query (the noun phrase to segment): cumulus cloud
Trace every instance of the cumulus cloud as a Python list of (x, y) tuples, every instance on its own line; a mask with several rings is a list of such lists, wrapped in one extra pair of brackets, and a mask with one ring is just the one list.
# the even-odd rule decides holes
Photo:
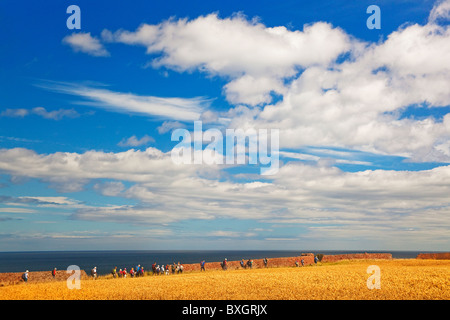
[(93, 56), (100, 57), (105, 57), (110, 56), (109, 52), (105, 49), (102, 43), (95, 37), (91, 36), (90, 32), (86, 33), (81, 32), (79, 33), (74, 33), (63, 38), (62, 42), (68, 45), (76, 52), (81, 52), (86, 53)]
[[(433, 241), (430, 232), (442, 235), (438, 239), (449, 241), (448, 232), (450, 225), (450, 202), (448, 198), (450, 191), (450, 165), (422, 171), (404, 171), (370, 170), (355, 172), (345, 172), (335, 167), (297, 163), (288, 163), (281, 167), (277, 175), (268, 180), (240, 182), (241, 178), (213, 178), (217, 167), (186, 165), (177, 166), (170, 160), (170, 155), (153, 148), (143, 151), (130, 150), (118, 153), (91, 152), (81, 153), (58, 153), (43, 155), (24, 149), (0, 150), (0, 170), (7, 174), (20, 174), (51, 182), (57, 180), (62, 176), (70, 176), (72, 180), (88, 182), (92, 180), (107, 179), (113, 181), (96, 183), (94, 189), (106, 195), (119, 196), (136, 201), (137, 205), (90, 207), (81, 207), (72, 214), (71, 219), (139, 224), (156, 224), (165, 225), (186, 220), (243, 219), (274, 225), (304, 226), (308, 232), (300, 237), (320, 238), (320, 233), (324, 236), (346, 238), (340, 230), (347, 230), (347, 239), (353, 235), (366, 239), (387, 238), (405, 241), (415, 235), (415, 241)], [(127, 181), (134, 184), (127, 189), (121, 181)], [(221, 234), (230, 237), (238, 233)], [(371, 230), (365, 236), (364, 230)], [(210, 170), (209, 175), (203, 170)]]
[[(152, 63), (155, 68), (163, 66), (179, 72), (197, 70), (224, 77), (227, 82), (223, 88), (224, 95), (235, 107), (214, 117), (229, 119), (228, 126), (232, 128), (280, 128), (280, 147), (285, 148), (296, 148), (308, 146), (337, 147), (407, 157), (413, 161), (450, 162), (449, 151), (447, 142), (450, 138), (450, 115), (444, 115), (442, 119), (401, 117), (408, 107), (437, 108), (450, 105), (450, 63), (450, 26), (434, 23), (448, 15), (448, 1), (441, 1), (431, 10), (428, 24), (406, 24), (390, 34), (385, 41), (370, 43), (356, 39), (342, 30), (324, 22), (318, 22), (303, 26), (303, 30), (289, 30), (283, 26), (269, 27), (256, 20), (250, 20), (240, 13), (223, 19), (215, 13), (193, 19), (171, 19), (154, 25), (143, 24), (135, 31), (120, 30), (113, 32), (104, 29), (101, 37), (106, 41), (143, 46), (153, 58)], [(275, 104), (271, 104), (275, 94), (281, 97)], [(251, 110), (253, 106), (260, 106), (255, 110)]]
[(295, 148), (307, 146), (339, 147), (378, 153), (405, 156), (414, 161), (431, 161), (450, 162), (449, 151), (445, 142), (450, 139), (450, 114), (445, 114), (442, 119), (426, 118), (402, 117), (404, 110), (413, 105), (422, 108), (437, 108), (450, 105), (450, 92), (447, 87), (450, 80), (450, 60), (445, 58), (450, 55), (450, 27), (433, 24), (421, 25), (414, 24), (401, 28), (389, 35), (386, 41), (376, 44), (354, 45), (358, 50), (354, 52), (352, 59), (334, 63), (332, 67), (321, 65), (310, 66), (288, 85), (281, 101), (273, 105), (267, 105), (257, 114), (240, 109), (240, 115), (233, 117), (230, 127), (280, 128), (280, 147), (285, 148)]
[[(161, 98), (116, 92), (102, 88), (61, 84), (54, 85), (51, 89), (85, 98), (93, 105), (120, 112), (130, 112), (160, 117), (166, 120), (158, 129), (163, 134), (182, 122), (204, 118), (212, 121), (223, 120), (229, 128), (280, 129), (280, 148), (296, 150), (310, 146), (334, 156), (336, 161), (365, 165), (370, 163), (340, 154), (329, 147), (336, 147), (349, 153), (356, 150), (407, 157), (411, 161), (433, 161), (450, 162), (450, 113), (439, 119), (428, 117), (416, 119), (407, 112), (409, 107), (436, 108), (450, 105), (450, 26), (437, 23), (448, 17), (448, 1), (441, 1), (433, 8), (427, 24), (406, 24), (377, 43), (363, 42), (324, 22), (313, 23), (300, 30), (291, 31), (284, 27), (270, 27), (241, 15), (223, 18), (213, 14), (192, 19), (173, 19), (154, 25), (144, 24), (134, 31), (103, 31), (101, 40), (145, 47), (155, 68), (164, 67), (180, 72), (197, 70), (227, 79), (222, 91), (235, 107), (223, 112), (206, 111), (207, 99)], [(174, 165), (169, 154), (153, 148), (115, 153), (99, 152), (38, 154), (30, 149), (0, 149), (0, 170), (5, 174), (39, 179), (60, 190), (80, 190), (93, 180), (113, 180), (94, 184), (94, 189), (105, 195), (119, 196), (138, 202), (134, 205), (81, 208), (72, 215), (72, 219), (166, 225), (185, 220), (244, 219), (277, 226), (302, 226), (303, 234), (287, 237), (267, 236), (266, 239), (289, 241), (306, 239), (367, 240), (371, 243), (418, 243), (431, 243), (444, 247), (449, 242), (450, 212), (450, 165), (419, 171), (368, 170), (357, 172), (345, 172), (308, 153), (280, 150), (283, 157), (313, 162), (308, 164), (290, 162), (282, 164), (277, 174), (251, 181), (255, 176), (229, 174), (216, 166), (198, 165)], [(234, 237), (244, 233), (219, 230), (208, 235)], [(271, 101), (274, 95), (282, 96), (275, 102)], [(122, 181), (133, 184), (126, 188)], [(136, 138), (129, 143), (139, 143)]]
[(119, 146), (124, 147), (136, 147), (145, 145), (151, 142), (155, 142), (155, 140), (151, 137), (147, 135), (145, 135), (141, 138), (139, 139), (134, 135), (126, 139), (125, 138), (121, 140), (118, 144)]
[(121, 194), (121, 193), (125, 188), (125, 187), (122, 182), (118, 181), (111, 181), (113, 182), (97, 183), (95, 184), (93, 188), (97, 191), (106, 196), (117, 196)]
[[(234, 103), (244, 103), (252, 105), (270, 102), (270, 92), (283, 92), (282, 79), (293, 76), (302, 68), (317, 64), (326, 65), (350, 48), (351, 43), (347, 34), (338, 28), (334, 28), (329, 24), (322, 22), (304, 26), (303, 31), (291, 31), (283, 26), (269, 28), (255, 20), (249, 20), (240, 13), (223, 19), (216, 14), (209, 14), (192, 20), (184, 19), (165, 21), (157, 25), (142, 24), (136, 31), (121, 30), (114, 32), (104, 30), (102, 35), (105, 40), (128, 44), (146, 46), (148, 54), (160, 54), (160, 56), (152, 61), (154, 67), (164, 66), (179, 71), (198, 69), (210, 74), (228, 77), (232, 79), (225, 89), (228, 99)], [(244, 86), (241, 90), (240, 85)]]

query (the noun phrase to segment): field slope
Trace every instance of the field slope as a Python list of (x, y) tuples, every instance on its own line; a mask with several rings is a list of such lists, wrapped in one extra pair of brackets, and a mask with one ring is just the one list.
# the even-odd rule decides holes
[[(79, 299), (99, 300), (116, 299), (122, 300), (137, 299), (198, 300), (219, 299), (289, 300), (322, 299), (356, 299), (360, 300), (375, 299), (403, 299), (450, 300), (450, 260), (430, 260), (400, 259), (398, 260), (359, 260), (320, 264), (316, 266), (268, 268), (264, 269), (193, 272), (176, 275), (160, 276), (148, 276), (140, 278), (113, 279), (107, 276), (94, 280), (82, 280), (80, 289), (69, 290), (64, 280), (44, 283), (23, 283), (0, 288), (0, 299), (6, 300)], [(367, 289), (367, 281), (369, 275), (366, 271), (369, 265), (378, 265), (381, 271), (381, 289)]]

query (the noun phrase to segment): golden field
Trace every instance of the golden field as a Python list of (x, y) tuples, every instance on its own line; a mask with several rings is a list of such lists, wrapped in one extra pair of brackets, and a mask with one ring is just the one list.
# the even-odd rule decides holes
[[(111, 299), (126, 300), (132, 299), (203, 300), (211, 299), (242, 300), (304, 300), (315, 299), (326, 300), (335, 299), (368, 300), (372, 299), (405, 300), (450, 300), (450, 260), (434, 260), (396, 259), (394, 260), (351, 260), (304, 267), (287, 267), (245, 270), (240, 270), (193, 272), (176, 275), (147, 276), (142, 278), (122, 278), (114, 279), (109, 276), (100, 277), (96, 280), (81, 280), (81, 289), (68, 289), (65, 281), (60, 281), (41, 283), (22, 283), (15, 285), (0, 287), (0, 299), (5, 300), (47, 300), (72, 299), (93, 300), (107, 300)], [(368, 265), (378, 265), (381, 271), (381, 289), (367, 289), (367, 280), (370, 275), (366, 272)]]

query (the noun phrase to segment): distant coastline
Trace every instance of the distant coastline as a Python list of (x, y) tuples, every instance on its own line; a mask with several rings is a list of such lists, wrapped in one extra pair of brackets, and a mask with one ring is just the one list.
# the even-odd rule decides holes
[(59, 270), (64, 270), (70, 265), (75, 264), (87, 272), (96, 265), (99, 274), (108, 274), (114, 266), (121, 268), (125, 267), (129, 268), (139, 264), (143, 265), (149, 270), (154, 262), (161, 265), (181, 262), (183, 264), (198, 264), (205, 259), (208, 265), (213, 262), (219, 262), (226, 258), (230, 261), (267, 258), (271, 261), (275, 258), (296, 257), (303, 253), (310, 253), (328, 255), (355, 254), (360, 253), (391, 253), (393, 259), (414, 259), (420, 254), (426, 253), (435, 254), (441, 252), (423, 251), (387, 251), (381, 250), (377, 251), (351, 250), (100, 250), (91, 251), (38, 251), (16, 252), (0, 252), (0, 273), (11, 272), (22, 272), (26, 270), (35, 271), (44, 271), (51, 270), (55, 267)]

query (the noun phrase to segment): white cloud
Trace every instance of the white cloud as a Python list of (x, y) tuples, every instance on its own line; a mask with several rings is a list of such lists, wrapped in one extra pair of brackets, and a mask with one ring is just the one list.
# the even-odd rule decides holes
[[(228, 18), (220, 18), (216, 13), (191, 19), (171, 19), (155, 25), (144, 24), (134, 31), (121, 30), (114, 32), (106, 30), (101, 34), (105, 40), (147, 47), (147, 53), (156, 57), (152, 60), (154, 68), (162, 66), (181, 72), (197, 70), (224, 77), (227, 82), (223, 89), (228, 101), (237, 106), (221, 114), (214, 114), (215, 119), (229, 118), (228, 126), (232, 128), (271, 128), (280, 129), (280, 148), (296, 148), (308, 146), (337, 147), (407, 157), (414, 161), (450, 162), (450, 152), (446, 143), (450, 138), (450, 115), (444, 116), (442, 121), (429, 118), (424, 119), (398, 118), (408, 106), (417, 105), (426, 108), (436, 108), (450, 105), (450, 93), (448, 86), (450, 77), (450, 36), (450, 26), (433, 23), (439, 19), (447, 17), (449, 1), (443, 1), (436, 4), (430, 15), (429, 23), (424, 25), (406, 24), (390, 34), (385, 41), (367, 43), (354, 38), (342, 30), (324, 22), (319, 22), (304, 26), (303, 30), (289, 30), (284, 27), (268, 27), (257, 21), (238, 14)], [(273, 93), (283, 97), (276, 104), (270, 105)], [(262, 106), (262, 110), (246, 108), (239, 104)], [(337, 59), (346, 53), (347, 59)]]
[(0, 213), (36, 213), (36, 211), (32, 209), (20, 208), (0, 208)]
[(0, 116), (7, 117), (24, 117), (28, 115), (30, 113), (28, 109), (19, 108), (21, 109), (7, 109), (1, 112)]
[(93, 188), (97, 191), (106, 196), (119, 196), (121, 193), (125, 188), (125, 187), (122, 182), (118, 181), (114, 181), (110, 182), (100, 183), (95, 184)]
[[(114, 33), (106, 30), (101, 34), (105, 40), (145, 46), (148, 54), (162, 54), (152, 62), (155, 67), (164, 66), (179, 71), (198, 69), (211, 74), (229, 77), (234, 80), (226, 87), (227, 98), (234, 103), (247, 103), (253, 105), (270, 102), (269, 93), (283, 91), (282, 79), (293, 76), (297, 73), (298, 69), (317, 64), (326, 65), (350, 48), (350, 41), (345, 32), (326, 23), (320, 22), (310, 25), (305, 25), (303, 31), (291, 31), (282, 26), (269, 28), (255, 20), (249, 21), (242, 15), (238, 14), (231, 17), (222, 19), (216, 14), (209, 14), (192, 20), (182, 19), (165, 21), (157, 25), (142, 24), (135, 32), (120, 30)], [(244, 83), (244, 88), (239, 88)], [(246, 91), (250, 88), (251, 92)]]
[(158, 133), (163, 134), (178, 128), (183, 128), (184, 126), (183, 124), (178, 121), (164, 121), (161, 126), (157, 127)]
[(205, 235), (209, 237), (229, 238), (244, 238), (253, 237), (257, 235), (256, 233), (252, 232), (244, 232), (225, 230), (217, 230), (215, 231), (211, 231), (204, 234)]
[(24, 117), (30, 115), (37, 115), (42, 117), (42, 118), (54, 120), (60, 120), (64, 118), (74, 118), (79, 117), (78, 112), (73, 109), (61, 109), (57, 110), (49, 111), (42, 107), (37, 107), (30, 109), (22, 109), (24, 108), (16, 109), (7, 109), (2, 112), (0, 116), (9, 117)]
[(93, 56), (101, 57), (105, 57), (110, 56), (109, 52), (108, 52), (97, 38), (92, 37), (90, 33), (85, 33), (79, 32), (81, 33), (74, 33), (63, 38), (63, 43), (67, 44), (72, 47), (75, 52), (81, 52), (86, 53)]
[(242, 112), (234, 116), (229, 126), (236, 128), (247, 126), (259, 128), (280, 128), (280, 148), (295, 148), (309, 146), (338, 147), (371, 152), (409, 157), (412, 161), (433, 161), (450, 162), (449, 151), (445, 141), (450, 140), (450, 114), (445, 115), (441, 121), (431, 117), (423, 119), (398, 118), (409, 105), (421, 105), (425, 108), (437, 108), (450, 105), (450, 92), (447, 87), (450, 80), (450, 60), (445, 58), (450, 55), (450, 27), (431, 24), (421, 26), (416, 24), (408, 26), (392, 33), (385, 42), (367, 45), (362, 49), (358, 46), (353, 58), (342, 63), (336, 63), (331, 67), (318, 65), (309, 67), (288, 85), (281, 101), (273, 105), (266, 105), (260, 114)]
[(56, 197), (45, 196), (45, 197), (32, 196), (28, 196), (26, 197), (19, 197), (19, 199), (27, 200), (29, 199), (33, 199), (38, 201), (38, 204), (45, 205), (67, 205), (74, 206), (79, 204), (79, 202), (69, 198), (60, 196)]
[[(59, 153), (40, 155), (25, 149), (0, 150), (0, 170), (6, 174), (20, 174), (52, 183), (59, 180), (61, 176), (70, 176), (71, 180), (88, 182), (97, 179), (114, 179), (108, 183), (97, 183), (93, 188), (104, 194), (117, 195), (137, 201), (138, 205), (92, 207), (82, 206), (72, 215), (73, 219), (139, 224), (166, 224), (186, 220), (242, 219), (273, 225), (307, 226), (309, 231), (304, 237), (336, 236), (339, 229), (347, 230), (347, 239), (355, 235), (364, 238), (364, 230), (370, 230), (365, 239), (380, 237), (405, 241), (415, 234), (415, 242), (448, 240), (448, 229), (450, 225), (450, 202), (448, 198), (450, 191), (450, 166), (421, 171), (401, 171), (369, 170), (358, 172), (345, 172), (334, 167), (287, 163), (268, 181), (263, 180), (243, 183), (234, 181), (233, 176), (224, 177), (217, 174), (217, 167), (196, 165), (178, 166), (173, 164), (168, 153), (163, 153), (153, 148), (143, 151), (131, 150), (119, 153), (87, 152), (82, 154), (70, 153)], [(127, 181), (135, 184), (126, 190), (121, 181)], [(214, 234), (229, 237), (245, 234), (231, 233)], [(429, 233), (441, 234), (440, 239), (433, 240)], [(46, 199), (40, 200), (67, 202), (67, 199)], [(339, 233), (339, 238), (345, 238), (345, 233)]]
[(134, 135), (126, 139), (124, 139), (119, 142), (118, 145), (122, 147), (136, 147), (140, 146), (145, 145), (151, 142), (155, 142), (155, 140), (151, 137), (147, 135), (145, 135), (141, 138), (139, 139)]
[(435, 23), (441, 20), (449, 20), (450, 18), (450, 1), (448, 0), (440, 0), (442, 1), (437, 1), (437, 2), (434, 6), (429, 15), (428, 21), (431, 23)]
[(127, 93), (116, 92), (105, 89), (91, 87), (66, 83), (55, 82), (57, 83), (43, 83), (38, 85), (49, 90), (82, 97), (88, 100), (87, 104), (91, 106), (98, 107), (112, 111), (126, 113), (135, 113), (144, 115), (148, 115), (164, 119), (170, 119), (184, 121), (191, 121), (199, 119), (202, 111), (207, 108), (210, 102), (208, 99), (202, 97), (186, 98), (168, 97), (170, 98), (151, 96), (143, 96)]

